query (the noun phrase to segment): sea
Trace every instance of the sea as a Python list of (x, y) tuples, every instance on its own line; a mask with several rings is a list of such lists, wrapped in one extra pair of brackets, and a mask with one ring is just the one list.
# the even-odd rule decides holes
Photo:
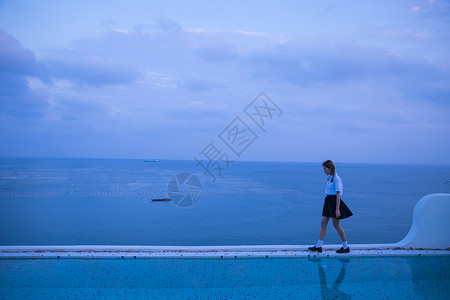
[[(311, 245), (317, 242), (325, 193), (326, 177), (320, 163), (236, 161), (221, 167), (190, 160), (95, 159), (43, 158), (0, 158), (0, 245), (147, 245), (170, 246), (265, 245)], [(336, 163), (336, 169), (344, 184), (343, 200), (353, 212), (354, 216), (341, 221), (349, 243), (392, 243), (402, 240), (411, 228), (414, 206), (425, 195), (433, 193), (450, 193), (450, 165), (439, 165)], [(324, 244), (341, 243), (330, 221)]]

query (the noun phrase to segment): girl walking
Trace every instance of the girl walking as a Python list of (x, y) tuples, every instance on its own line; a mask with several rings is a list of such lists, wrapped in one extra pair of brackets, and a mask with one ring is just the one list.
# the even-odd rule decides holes
[(327, 176), (327, 183), (325, 192), (326, 196), (323, 208), (319, 239), (316, 245), (307, 249), (313, 251), (322, 252), (322, 247), (326, 232), (328, 223), (331, 217), (334, 226), (337, 231), (342, 242), (342, 247), (335, 252), (340, 253), (349, 253), (350, 251), (344, 231), (340, 224), (340, 220), (352, 216), (353, 214), (344, 202), (342, 201), (341, 196), (343, 193), (343, 186), (342, 181), (338, 174), (336, 173), (334, 164), (331, 160), (327, 160), (322, 164), (324, 172)]

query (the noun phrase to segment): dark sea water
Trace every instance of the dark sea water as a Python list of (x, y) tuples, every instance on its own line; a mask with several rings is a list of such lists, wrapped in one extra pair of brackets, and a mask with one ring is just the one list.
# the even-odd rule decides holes
[[(213, 245), (312, 244), (316, 242), (319, 230), (326, 178), (320, 163), (254, 162), (233, 162), (228, 169), (217, 175), (215, 183), (194, 161), (170, 161), (146, 162), (142, 160), (1, 158), (0, 163), (0, 245)], [(450, 193), (450, 166), (427, 165), (337, 164), (337, 171), (343, 180), (344, 188), (343, 199), (355, 215), (341, 222), (350, 243), (388, 243), (400, 241), (407, 233), (411, 225), (414, 206), (424, 196), (431, 193)], [(197, 202), (193, 206), (181, 207), (172, 202), (152, 202), (151, 198), (166, 198), (174, 191), (171, 185), (180, 173), (189, 173), (197, 177), (201, 185), (195, 192)], [(325, 243), (340, 243), (339, 238), (330, 221)], [(188, 195), (191, 187), (184, 185), (177, 194)]]

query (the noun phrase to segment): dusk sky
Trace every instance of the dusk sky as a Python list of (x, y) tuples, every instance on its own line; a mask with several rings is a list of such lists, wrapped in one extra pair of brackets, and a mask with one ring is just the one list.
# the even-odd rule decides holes
[[(376, 163), (450, 163), (450, 1), (437, 0), (325, 1), (66, 1), (0, 0), (0, 156), (168, 159), (193, 159), (212, 142), (233, 160), (252, 160), (314, 162), (330, 159), (339, 162)], [(219, 137), (238, 116), (253, 132), (255, 139), (238, 155)], [(281, 111), (265, 119), (265, 128), (260, 128), (245, 112), (246, 107), (263, 91)]]

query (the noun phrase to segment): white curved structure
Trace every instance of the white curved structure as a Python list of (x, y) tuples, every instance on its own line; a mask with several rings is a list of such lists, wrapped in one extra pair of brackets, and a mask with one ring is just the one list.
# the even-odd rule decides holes
[(409, 232), (404, 239), (397, 243), (398, 247), (427, 248), (436, 248), (443, 249), (450, 248), (450, 219), (449, 215), (450, 209), (450, 194), (430, 194), (425, 196), (416, 204), (413, 215), (413, 221)]

